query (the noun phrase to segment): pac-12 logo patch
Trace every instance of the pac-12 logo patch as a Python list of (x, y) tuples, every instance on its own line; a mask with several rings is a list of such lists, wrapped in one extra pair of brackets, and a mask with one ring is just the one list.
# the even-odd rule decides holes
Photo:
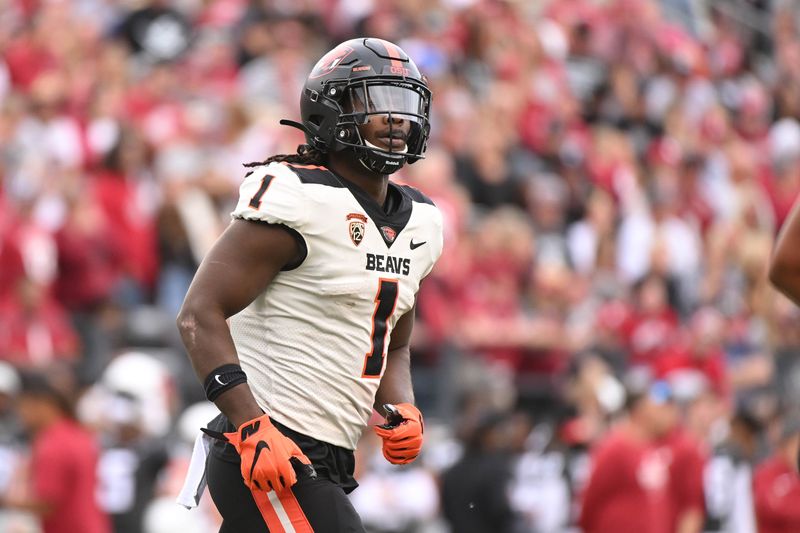
[(364, 238), (367, 219), (365, 215), (358, 213), (350, 213), (345, 217), (349, 222), (349, 235), (354, 245), (358, 246)]
[(388, 242), (393, 242), (396, 236), (396, 231), (392, 228), (387, 226), (383, 226), (380, 228), (383, 235)]
[(313, 79), (323, 76), (331, 72), (341, 64), (347, 56), (349, 56), (353, 51), (352, 47), (345, 45), (340, 45), (329, 52), (318, 61), (311, 73), (309, 77)]

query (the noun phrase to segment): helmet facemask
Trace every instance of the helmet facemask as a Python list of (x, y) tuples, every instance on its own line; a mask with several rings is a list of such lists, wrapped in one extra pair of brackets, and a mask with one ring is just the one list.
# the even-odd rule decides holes
[[(337, 122), (336, 133), (334, 143), (338, 145), (334, 149), (350, 148), (354, 150), (359, 160), (368, 170), (380, 174), (390, 174), (400, 169), (407, 162), (412, 163), (423, 157), (429, 130), (428, 116), (430, 104), (430, 92), (425, 85), (415, 80), (401, 80), (389, 78), (376, 77), (350, 82), (343, 88), (340, 106), (342, 111)], [(386, 131), (389, 138), (402, 138), (406, 143), (402, 149), (382, 148), (367, 141), (359, 130), (359, 126), (367, 124), (374, 115), (377, 120), (386, 121)], [(398, 118), (404, 120), (405, 128), (396, 122)]]

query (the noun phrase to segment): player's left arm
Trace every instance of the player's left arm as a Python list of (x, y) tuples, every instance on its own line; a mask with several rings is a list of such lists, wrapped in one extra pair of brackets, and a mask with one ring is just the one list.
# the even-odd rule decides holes
[(800, 306), (800, 202), (798, 200), (778, 236), (770, 262), (769, 269), (769, 278), (773, 285)]
[(410, 339), (413, 326), (416, 306), (414, 306), (399, 319), (392, 331), (387, 356), (386, 368), (381, 380), (376, 396), (374, 406), (377, 411), (382, 413), (382, 404), (414, 403), (414, 397), (410, 369)]
[(392, 464), (407, 464), (416, 459), (422, 447), (424, 426), (421, 412), (415, 407), (410, 368), (410, 338), (413, 327), (415, 306), (399, 319), (392, 332), (387, 358), (386, 367), (376, 396), (374, 405), (377, 411), (383, 413), (383, 404), (392, 404), (397, 410), (397, 420), (387, 419), (387, 425), (373, 427), (374, 431), (383, 439), (383, 455)]

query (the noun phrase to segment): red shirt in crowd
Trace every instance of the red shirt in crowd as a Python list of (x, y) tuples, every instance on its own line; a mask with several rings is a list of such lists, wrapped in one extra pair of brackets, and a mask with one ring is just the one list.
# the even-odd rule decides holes
[(667, 347), (671, 346), (675, 341), (680, 329), (680, 323), (676, 313), (671, 308), (665, 308), (658, 312), (645, 314), (634, 311), (630, 316), (623, 329), (632, 364), (652, 365)]
[(7, 45), (4, 55), (4, 59), (14, 86), (27, 91), (37, 78), (43, 73), (56, 67), (57, 61), (53, 54), (30, 36), (25, 36), (14, 40)]
[[(12, 239), (5, 235), (0, 230), (0, 301), (12, 296), (15, 291), (17, 281), (25, 275), (23, 259), (19, 249)], [(4, 208), (0, 203), (0, 209)]]
[(800, 477), (791, 465), (783, 458), (779, 456), (774, 456), (758, 467), (754, 475), (754, 492), (756, 517), (759, 533), (780, 533), (800, 531)]
[(0, 299), (0, 359), (22, 367), (40, 366), (57, 359), (74, 359), (79, 350), (79, 339), (69, 320), (68, 316), (62, 306), (53, 298), (45, 294), (33, 309), (27, 308), (19, 299), (12, 296)]
[(88, 311), (110, 299), (116, 285), (122, 277), (122, 258), (125, 241), (119, 239), (106, 223), (101, 223), (94, 226), (89, 231), (70, 220), (56, 233), (56, 242), (58, 249), (58, 265), (59, 275), (55, 283), (54, 292), (59, 302), (71, 311)]
[(726, 397), (728, 393), (728, 383), (726, 369), (725, 355), (721, 348), (716, 348), (700, 354), (684, 342), (676, 342), (668, 346), (655, 358), (653, 371), (657, 377), (663, 379), (668, 379), (671, 375), (697, 373), (707, 380), (713, 391), (722, 397)]
[(677, 526), (681, 516), (688, 512), (695, 511), (703, 515), (705, 507), (704, 482), (703, 476), (706, 460), (706, 454), (703, 443), (682, 429), (676, 429), (667, 439), (667, 446), (671, 454), (669, 469), (669, 494), (671, 506), (670, 531), (677, 531)]
[(668, 533), (670, 512), (669, 485), (669, 452), (663, 448), (641, 441), (619, 430), (614, 430), (599, 444), (593, 458), (593, 469), (583, 497), (580, 525), (585, 533)]
[(122, 260), (125, 268), (134, 279), (146, 287), (152, 286), (155, 280), (158, 267), (155, 224), (153, 217), (142, 209), (141, 203), (137, 198), (137, 185), (122, 175), (111, 172), (104, 172), (97, 175), (93, 182), (93, 192), (107, 220), (115, 240), (125, 243), (122, 253)]
[(53, 509), (43, 519), (43, 533), (107, 533), (111, 532), (109, 519), (99, 508), (95, 498), (96, 486), (96, 468), (98, 457), (98, 448), (92, 435), (73, 421), (65, 419), (54, 424), (37, 435), (33, 443), (31, 463), (34, 490), (37, 498), (47, 503)]

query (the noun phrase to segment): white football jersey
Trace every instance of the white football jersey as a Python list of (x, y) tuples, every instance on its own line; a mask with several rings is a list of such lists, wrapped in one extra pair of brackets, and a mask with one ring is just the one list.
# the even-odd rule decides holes
[(432, 202), (415, 188), (389, 183), (394, 206), (388, 214), (365, 192), (323, 167), (277, 163), (257, 167), (241, 184), (239, 201), (232, 217), (282, 225), (291, 229), (305, 255), (302, 262), (281, 271), (263, 293), (229, 322), (239, 358), (258, 403), (273, 419), (302, 434), (353, 450), (371, 414), (375, 396), (384, 370), (392, 330), (399, 318), (412, 309), (421, 280), (431, 271), (443, 248), (442, 215)]

